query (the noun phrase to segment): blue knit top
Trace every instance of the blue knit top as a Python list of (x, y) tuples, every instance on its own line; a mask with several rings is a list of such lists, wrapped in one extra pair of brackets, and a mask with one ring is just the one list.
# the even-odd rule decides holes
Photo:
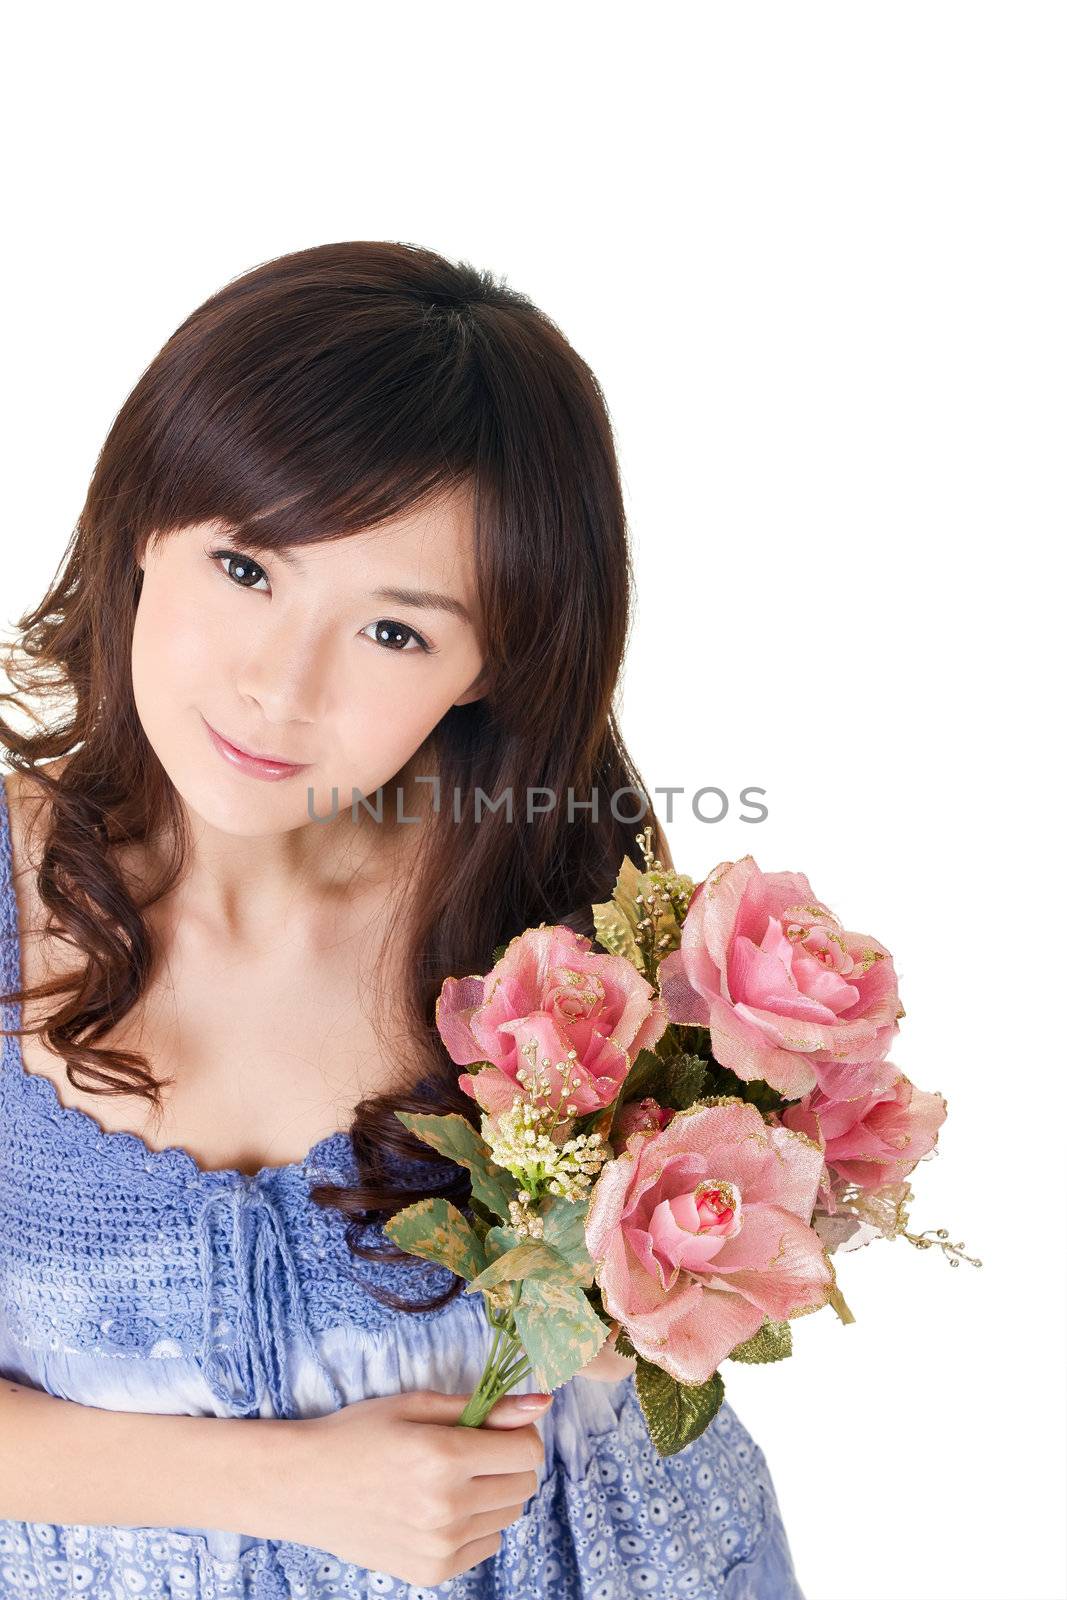
[[(436, 1311), (415, 1313), (387, 1308), (366, 1291), (365, 1279), (411, 1301), (441, 1293), (454, 1279), (432, 1263), (363, 1262), (345, 1245), (345, 1217), (311, 1202), (312, 1184), (354, 1182), (353, 1154), (346, 1129), (320, 1140), (301, 1162), (258, 1171), (205, 1170), (180, 1146), (154, 1150), (135, 1133), (106, 1131), (88, 1111), (63, 1106), (52, 1080), (26, 1070), (20, 1039), (4, 1036), (0, 1066), (0, 1376), (85, 1405), (124, 1411), (227, 1417), (312, 1417), (363, 1399), (420, 1388), (468, 1394), (477, 1383), (493, 1340), (481, 1295), (460, 1295)], [(726, 1402), (705, 1434), (677, 1455), (660, 1460), (650, 1442), (631, 1378), (609, 1385), (579, 1375), (560, 1387), (539, 1426), (546, 1448), (538, 1490), (504, 1532), (498, 1553), (440, 1589), (420, 1590), (312, 1547), (215, 1529), (106, 1527), (0, 1520), (0, 1600), (16, 1595), (48, 1600), (131, 1594), (213, 1600), (220, 1596), (392, 1596), (457, 1600), (620, 1600), (653, 1592), (663, 1600), (801, 1600), (766, 1460)], [(21, 986), (21, 962), (6, 791), (0, 778), (0, 992)], [(430, 1174), (430, 1164), (411, 1162), (400, 1180), (416, 1189)], [(2, 1006), (5, 1029), (21, 1021), (20, 1006)], [(517, 1389), (538, 1387), (532, 1374)], [(363, 1242), (386, 1239), (371, 1229)]]

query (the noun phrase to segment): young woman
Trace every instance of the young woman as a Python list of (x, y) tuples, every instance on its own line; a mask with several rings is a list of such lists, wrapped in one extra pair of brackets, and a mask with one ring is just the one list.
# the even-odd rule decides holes
[(0, 733), (10, 771), (0, 790), (0, 976), (5, 1030), (0, 1092), (0, 1595), (401, 1596), (801, 1600), (766, 1460), (728, 1405), (689, 1448), (660, 1460), (647, 1435), (628, 1362), (609, 1347), (552, 1396), (508, 1395), (481, 1430), (455, 1427), (491, 1344), (482, 1301), (445, 1270), (393, 1251), (380, 1225), (420, 1194), (469, 1200), (468, 1174), (407, 1133), (395, 1110), (473, 1112), (433, 1026), (444, 977), (488, 970), (495, 947), (542, 920), (585, 932), (646, 820), (661, 860), (670, 856), (618, 731), (613, 704), (629, 621), (631, 569), (611, 425), (594, 376), (543, 312), (489, 275), (410, 246), (359, 242), (305, 250), (250, 270), (192, 313), (149, 366), (114, 420), (55, 586), (18, 624)]

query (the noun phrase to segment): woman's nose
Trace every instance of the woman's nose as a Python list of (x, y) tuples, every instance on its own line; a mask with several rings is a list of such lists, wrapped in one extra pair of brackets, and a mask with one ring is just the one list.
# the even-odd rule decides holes
[(237, 678), (238, 691), (259, 705), (266, 719), (272, 722), (300, 721), (315, 722), (325, 713), (335, 651), (312, 620), (305, 623), (292, 619), (279, 621), (266, 632), (258, 635), (254, 647), (245, 657)]

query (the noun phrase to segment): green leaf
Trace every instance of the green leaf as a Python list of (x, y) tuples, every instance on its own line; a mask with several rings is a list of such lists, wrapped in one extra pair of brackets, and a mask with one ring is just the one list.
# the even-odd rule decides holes
[(685, 1110), (695, 1104), (704, 1091), (707, 1063), (698, 1056), (685, 1054), (673, 1058), (665, 1063), (666, 1071), (665, 1079), (658, 1098), (660, 1103), (677, 1111)]
[(480, 1242), (484, 1245), (488, 1233), (494, 1225), (491, 1214), (472, 1197), (469, 1207), (469, 1223)]
[(543, 1243), (552, 1247), (580, 1274), (580, 1280), (587, 1288), (593, 1284), (593, 1264), (588, 1252), (585, 1239), (585, 1220), (588, 1208), (588, 1199), (573, 1201), (560, 1197), (553, 1197), (547, 1208), (541, 1212), (543, 1227)]
[(707, 1066), (703, 1096), (734, 1096), (754, 1105), (763, 1113), (782, 1110), (790, 1102), (762, 1079), (744, 1080), (713, 1059)]
[(651, 1438), (660, 1456), (675, 1454), (703, 1433), (717, 1412), (724, 1398), (724, 1381), (717, 1370), (706, 1383), (695, 1385), (682, 1384), (654, 1364), (638, 1355), (635, 1384), (636, 1390)]
[[(503, 1255), (518, 1242), (518, 1236), (509, 1228), (486, 1225), (484, 1231), (476, 1224), (486, 1265)], [(510, 1318), (513, 1310), (514, 1296), (512, 1283), (508, 1280), (481, 1290), (490, 1314)]]
[(620, 908), (613, 902), (594, 904), (592, 909), (597, 941), (607, 953), (623, 957), (632, 963), (643, 976), (645, 971), (644, 958), (634, 936), (633, 930)]
[[(730, 1096), (740, 1098), (755, 1105), (763, 1112), (777, 1111), (792, 1103), (761, 1079), (745, 1080), (718, 1062), (714, 1055), (710, 1030), (697, 1024), (672, 1024), (671, 1030), (685, 1040), (689, 1054), (698, 1056), (705, 1062), (706, 1080), (701, 1097)], [(659, 1043), (662, 1050), (664, 1041)]]
[[(597, 941), (610, 953), (628, 959), (647, 980), (654, 981), (660, 960), (668, 951), (679, 947), (681, 936), (681, 922), (695, 887), (693, 880), (684, 874), (656, 870), (643, 872), (628, 854), (623, 858), (610, 901), (592, 906)], [(646, 926), (640, 940), (637, 929), (649, 919), (653, 895), (660, 906), (653, 930)]]
[(664, 1071), (665, 1063), (655, 1050), (646, 1048), (639, 1051), (624, 1081), (617, 1105), (652, 1094)]
[(423, 1200), (405, 1208), (386, 1221), (383, 1230), (392, 1241), (408, 1253), (443, 1265), (461, 1277), (470, 1280), (483, 1270), (486, 1255), (477, 1235), (457, 1208), (440, 1196)]
[(747, 1340), (739, 1344), (730, 1352), (729, 1359), (752, 1363), (763, 1363), (781, 1360), (792, 1354), (791, 1328), (788, 1321), (780, 1322), (766, 1318), (760, 1328)]
[(626, 1357), (636, 1357), (637, 1353), (624, 1328), (620, 1325), (615, 1342), (615, 1347), (619, 1355)]
[(688, 1048), (688, 1053), (699, 1054), (709, 1065), (709, 1070), (717, 1069), (718, 1064), (714, 1059), (710, 1031), (705, 1025), (673, 1023), (666, 1032), (674, 1033), (679, 1050), (683, 1041)]
[(613, 1104), (610, 1131), (614, 1132), (622, 1105), (651, 1096), (659, 1104), (677, 1111), (684, 1110), (697, 1103), (705, 1091), (707, 1063), (701, 1056), (685, 1053), (662, 1057), (656, 1050), (646, 1049), (639, 1052), (623, 1084), (619, 1098)]
[(550, 1278), (544, 1281), (524, 1280), (514, 1315), (516, 1330), (537, 1377), (538, 1384), (547, 1392), (567, 1381), (595, 1356), (611, 1332), (596, 1314), (583, 1291)]
[(508, 942), (506, 941), (497, 946), (493, 951), (492, 960), (492, 965), (495, 965), (502, 960), (508, 949)]
[[(467, 1293), (489, 1288), (500, 1283), (550, 1278), (566, 1286), (579, 1282), (580, 1271), (555, 1249), (536, 1239), (521, 1239), (518, 1243), (499, 1254), (467, 1285)], [(487, 1237), (487, 1247), (494, 1236), (504, 1231), (493, 1229)]]
[(412, 1132), (438, 1152), (470, 1171), (473, 1195), (492, 1213), (506, 1221), (511, 1216), (507, 1204), (518, 1195), (518, 1186), (511, 1174), (492, 1161), (487, 1143), (465, 1118), (455, 1113), (432, 1115), (397, 1111), (396, 1115)]

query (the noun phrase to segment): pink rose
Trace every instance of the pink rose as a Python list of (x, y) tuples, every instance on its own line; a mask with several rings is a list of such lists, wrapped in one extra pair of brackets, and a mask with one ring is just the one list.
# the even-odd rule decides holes
[(863, 1189), (879, 1189), (900, 1183), (936, 1145), (938, 1131), (947, 1114), (947, 1104), (940, 1094), (921, 1091), (887, 1062), (893, 1074), (892, 1082), (879, 1090), (849, 1099), (834, 1099), (818, 1088), (794, 1106), (787, 1107), (780, 1116), (783, 1124), (810, 1136), (824, 1146), (825, 1170), (820, 1184), (819, 1205), (831, 1215), (835, 1209), (834, 1193), (847, 1183)]
[[(592, 951), (592, 940), (564, 926), (542, 925), (515, 937), (488, 975), (445, 980), (436, 1007), (437, 1028), (451, 1057), (457, 1064), (490, 1063), (475, 1074), (461, 1074), (458, 1085), (492, 1116), (510, 1108), (516, 1096), (527, 1093), (517, 1075), (529, 1066), (522, 1047), (534, 1040), (539, 1068), (545, 1060), (550, 1104), (574, 1104), (579, 1116), (612, 1103), (638, 1051), (654, 1047), (667, 1026), (666, 1008), (651, 985), (625, 957)], [(571, 1084), (564, 1097), (560, 1062), (570, 1066)]]
[(694, 890), (682, 928), (680, 948), (668, 954), (659, 965), (660, 988), (671, 1021), (708, 1027), (716, 1060), (744, 1080), (763, 1079), (787, 1098), (798, 1098), (816, 1085), (824, 1068), (842, 1060), (859, 1063), (880, 1060), (888, 1053), (901, 1011), (891, 953), (869, 936), (847, 932), (829, 909), (815, 898), (805, 875), (797, 873), (762, 873), (751, 855), (721, 865)]
[(660, 1106), (651, 1096), (640, 1100), (629, 1101), (620, 1111), (612, 1134), (613, 1146), (619, 1150), (624, 1148), (630, 1136), (636, 1131), (658, 1131), (667, 1125), (676, 1113), (672, 1108)]
[(624, 1152), (604, 1166), (592, 1189), (586, 1223), (586, 1242), (607, 1313), (623, 1325), (636, 1351), (685, 1384), (706, 1382), (732, 1350), (756, 1332), (766, 1317), (778, 1321), (825, 1304), (834, 1282), (830, 1260), (810, 1223), (822, 1164), (822, 1149), (801, 1132), (767, 1125), (754, 1105), (733, 1098), (676, 1113), (663, 1131), (633, 1133)]

